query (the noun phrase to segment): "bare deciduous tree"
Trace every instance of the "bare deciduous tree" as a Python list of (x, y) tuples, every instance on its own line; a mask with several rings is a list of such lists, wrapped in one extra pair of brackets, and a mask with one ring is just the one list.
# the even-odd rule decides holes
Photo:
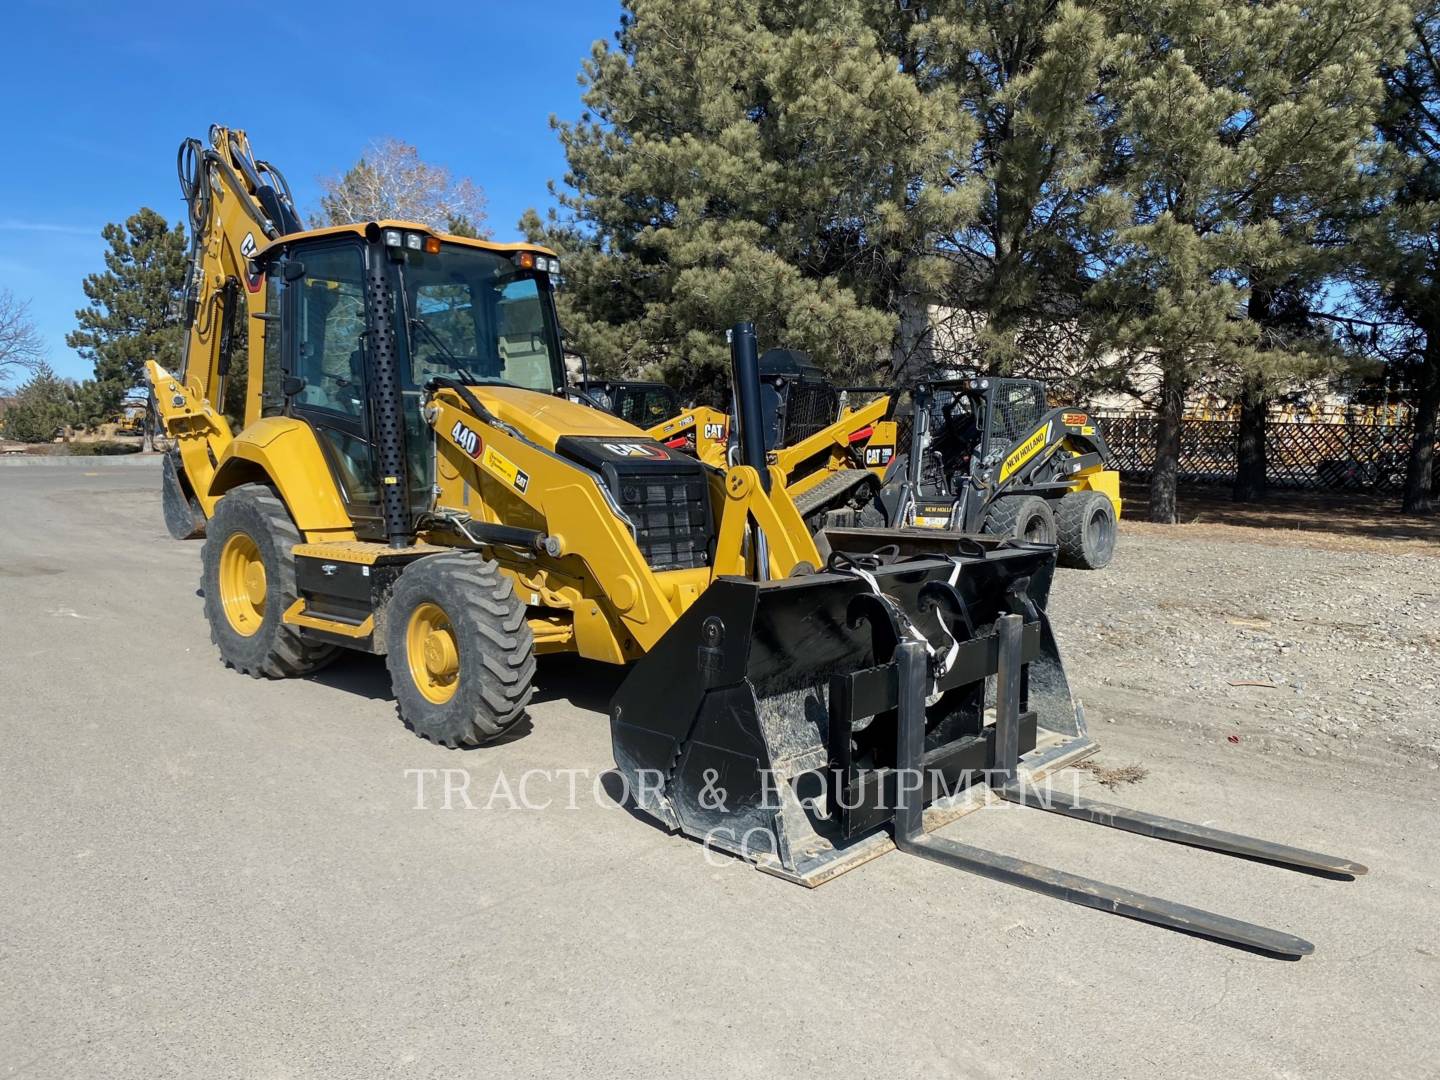
[(375, 142), (366, 154), (341, 176), (321, 178), (320, 224), (345, 224), (390, 218), (418, 222), (441, 230), (479, 236), (489, 235), (484, 227), (486, 198), (481, 188), (467, 177), (455, 178), (448, 168), (423, 161), (414, 146), (392, 137)]
[(44, 350), (42, 339), (29, 313), (29, 302), (18, 300), (10, 290), (0, 290), (0, 390), (6, 388), (18, 376), (35, 372), (41, 363)]

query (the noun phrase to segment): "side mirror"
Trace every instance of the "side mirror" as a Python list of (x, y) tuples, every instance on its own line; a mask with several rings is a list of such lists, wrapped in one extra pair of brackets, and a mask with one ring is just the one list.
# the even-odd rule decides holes
[(284, 262), (282, 273), (283, 278), (287, 283), (295, 281), (303, 277), (306, 271), (303, 262), (291, 259)]
[(281, 387), (282, 393), (287, 397), (291, 397), (297, 395), (304, 389), (307, 384), (304, 378), (292, 376), (287, 376), (282, 379)]

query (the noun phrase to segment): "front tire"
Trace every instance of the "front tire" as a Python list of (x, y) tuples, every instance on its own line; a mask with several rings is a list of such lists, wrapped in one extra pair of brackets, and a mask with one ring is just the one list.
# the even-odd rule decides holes
[(1058, 531), (1055, 516), (1048, 501), (1037, 495), (1002, 496), (994, 500), (987, 510), (982, 526), (984, 532), (1029, 542), (1053, 545), (1057, 543)]
[(1117, 524), (1113, 505), (1108, 497), (1098, 491), (1075, 491), (1062, 496), (1058, 506), (1058, 522), (1061, 565), (1081, 569), (1096, 570), (1108, 565), (1113, 556), (1117, 534)]
[(385, 612), (386, 660), (401, 719), (419, 736), (450, 747), (473, 746), (496, 739), (522, 720), (533, 692), (534, 648), (525, 605), (516, 597), (511, 580), (500, 572), (497, 564), (478, 555), (457, 553), (429, 556), (409, 565), (395, 584)]
[(254, 677), (285, 678), (314, 672), (334, 658), (337, 648), (305, 641), (297, 628), (282, 623), (282, 615), (298, 598), (292, 550), (302, 540), (283, 503), (268, 486), (248, 483), (235, 488), (221, 498), (207, 526), (202, 553), (202, 590), (212, 638), (225, 664)]

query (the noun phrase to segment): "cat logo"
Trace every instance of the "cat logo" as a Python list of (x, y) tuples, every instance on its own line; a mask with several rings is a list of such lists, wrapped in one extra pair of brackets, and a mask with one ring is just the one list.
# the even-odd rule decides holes
[(720, 441), (724, 439), (726, 435), (725, 425), (720, 423), (706, 423), (703, 427), (703, 435), (705, 439), (713, 441)]
[(999, 474), (999, 482), (1003, 483), (1036, 455), (1048, 444), (1051, 425), (1048, 423), (1028, 437), (1005, 458)]
[(652, 460), (669, 460), (670, 456), (667, 450), (657, 445), (649, 445), (642, 443), (603, 443), (604, 448), (616, 456), (623, 458), (640, 458)]
[(867, 467), (888, 466), (894, 455), (894, 448), (887, 446), (866, 448), (864, 455), (864, 462)]

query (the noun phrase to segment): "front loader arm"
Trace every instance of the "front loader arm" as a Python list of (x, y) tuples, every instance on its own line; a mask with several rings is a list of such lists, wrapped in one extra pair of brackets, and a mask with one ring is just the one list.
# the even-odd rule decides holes
[[(828, 468), (844, 467), (844, 462), (848, 459), (851, 447), (863, 443), (873, 431), (874, 425), (883, 419), (888, 411), (890, 399), (888, 395), (881, 396), (853, 411), (847, 411), (830, 425), (791, 446), (780, 448), (774, 456), (775, 463), (786, 478), (786, 485), (793, 488), (800, 482), (802, 486), (812, 486), (822, 478), (825, 468), (804, 476), (796, 476), (802, 466), (814, 459), (826, 456)], [(811, 485), (803, 485), (803, 481), (810, 479)]]
[[(648, 651), (673, 624), (694, 594), (677, 587), (690, 571), (654, 572), (646, 562), (629, 525), (609, 495), (601, 478), (582, 466), (526, 439), (492, 417), (477, 417), (453, 389), (443, 389), (430, 399), (430, 422), (437, 434), (443, 506), (467, 511), (474, 519), (535, 529), (546, 535), (558, 566), (571, 565), (570, 577), (580, 577), (630, 636), (641, 651)], [(766, 495), (753, 469), (738, 467), (725, 474), (723, 497), (715, 499), (717, 548), (706, 579), (752, 571), (743, 535), (751, 521), (766, 533), (771, 578), (788, 577), (801, 563), (814, 567), (821, 561), (809, 534), (783, 487), (778, 469), (771, 467), (771, 493)], [(453, 490), (444, 488), (446, 476), (455, 477)], [(479, 497), (471, 503), (462, 482)]]

